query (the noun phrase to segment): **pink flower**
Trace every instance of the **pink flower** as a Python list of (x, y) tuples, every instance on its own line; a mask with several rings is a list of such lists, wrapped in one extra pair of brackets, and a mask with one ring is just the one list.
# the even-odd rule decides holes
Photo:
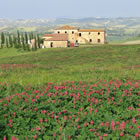
[(24, 101), (26, 104), (27, 100), (27, 99), (25, 99)]
[(37, 111), (37, 108), (33, 109), (36, 111)]
[(12, 120), (9, 120), (9, 123), (12, 124)]
[(124, 134), (123, 131), (120, 135), (121, 137), (125, 135)]
[(121, 130), (122, 129), (125, 129), (125, 122), (122, 122), (120, 125)]
[(80, 129), (80, 126), (78, 124), (77, 128)]
[(18, 140), (20, 139), (13, 137), (15, 136), (12, 136), (12, 140)]
[(87, 123), (84, 123), (84, 126), (87, 127)]
[(115, 127), (115, 123), (112, 119), (111, 123), (111, 127), (114, 131)]
[(55, 119), (58, 119), (59, 117), (60, 116), (55, 116)]
[(47, 111), (46, 110), (42, 110), (42, 114), (45, 114)]
[(38, 131), (40, 130), (40, 127), (37, 127), (35, 128), (37, 132)]
[(77, 118), (76, 122), (80, 121), (80, 118)]
[(48, 122), (47, 118), (46, 120), (45, 118), (45, 122)]
[(97, 114), (98, 110), (98, 109), (96, 109), (95, 111)]
[(139, 138), (137, 137), (139, 137), (139, 133), (135, 133), (135, 137)]
[(136, 121), (134, 117), (132, 120), (133, 123), (136, 123)]
[(93, 129), (89, 129), (89, 131), (93, 131)]
[(64, 120), (67, 120), (67, 116), (64, 116)]
[(117, 121), (116, 124), (119, 125), (119, 121)]
[(55, 133), (52, 135), (55, 137), (58, 135)]
[(71, 136), (68, 136), (68, 139), (71, 139)]
[(3, 140), (6, 140), (6, 136), (4, 136)]
[(106, 128), (110, 127), (109, 126), (109, 122), (106, 122)]
[(99, 136), (99, 140), (102, 140), (103, 139), (102, 136)]
[(91, 120), (90, 123), (92, 125), (95, 123)]
[(104, 126), (104, 123), (102, 122), (101, 121), (100, 126)]
[(44, 122), (43, 121), (43, 119), (40, 119), (40, 123)]
[(135, 88), (138, 88), (139, 86), (138, 82), (137, 81), (134, 85)]
[(33, 138), (36, 139), (37, 137), (37, 135), (34, 135)]
[(103, 136), (105, 137), (108, 136), (105, 132)]

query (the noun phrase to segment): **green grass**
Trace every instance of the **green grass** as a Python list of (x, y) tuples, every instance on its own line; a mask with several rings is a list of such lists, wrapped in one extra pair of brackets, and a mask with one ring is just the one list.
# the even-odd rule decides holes
[(26, 67), (26, 65), (23, 67), (18, 67), (7, 69), (0, 69), (0, 82), (4, 82), (17, 83), (24, 85), (29, 83), (35, 85), (44, 84), (50, 82), (55, 82), (60, 83), (66, 81), (83, 81), (104, 80), (121, 79), (125, 79), (140, 80), (140, 45), (118, 46), (103, 45), (103, 46), (86, 47), (72, 48), (62, 48), (42, 49), (35, 52), (26, 52), (12, 48), (8, 49), (0, 49), (0, 64), (33, 64), (36, 66), (30, 67)]

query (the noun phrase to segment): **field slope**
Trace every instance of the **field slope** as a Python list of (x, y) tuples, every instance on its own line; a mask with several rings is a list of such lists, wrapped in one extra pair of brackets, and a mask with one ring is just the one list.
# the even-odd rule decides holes
[(28, 83), (37, 85), (40, 84), (44, 84), (49, 82), (53, 82), (60, 83), (66, 81), (83, 81), (102, 80), (107, 79), (105, 80), (120, 79), (131, 79), (136, 80), (140, 79), (140, 45), (128, 45), (116, 46), (104, 45), (106, 46), (87, 47), (71, 48), (45, 49), (39, 50), (36, 52), (25, 52), (13, 48), (9, 49), (0, 49), (0, 79), (1, 83), (6, 82), (24, 84), (28, 84)]

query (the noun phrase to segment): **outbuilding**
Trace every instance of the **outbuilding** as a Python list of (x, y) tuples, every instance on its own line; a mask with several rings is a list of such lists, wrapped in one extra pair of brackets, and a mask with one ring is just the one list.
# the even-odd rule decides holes
[(68, 34), (52, 34), (49, 36), (50, 35), (46, 35), (47, 37), (44, 41), (44, 46), (47, 48), (53, 48), (64, 47), (68, 47)]

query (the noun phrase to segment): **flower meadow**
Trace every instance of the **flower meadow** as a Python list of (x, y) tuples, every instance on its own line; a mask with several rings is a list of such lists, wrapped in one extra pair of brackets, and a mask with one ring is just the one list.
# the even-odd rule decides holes
[(20, 85), (0, 84), (0, 139), (5, 140), (49, 140), (56, 139), (60, 140), (73, 139), (73, 140), (78, 139), (83, 140), (88, 139), (109, 140), (113, 139), (117, 140), (122, 139), (126, 140), (139, 139), (140, 135), (140, 81), (128, 81), (117, 80), (115, 81), (110, 81), (78, 82), (65, 82), (61, 84), (49, 83), (45, 85), (37, 87), (30, 85), (24, 87)]

